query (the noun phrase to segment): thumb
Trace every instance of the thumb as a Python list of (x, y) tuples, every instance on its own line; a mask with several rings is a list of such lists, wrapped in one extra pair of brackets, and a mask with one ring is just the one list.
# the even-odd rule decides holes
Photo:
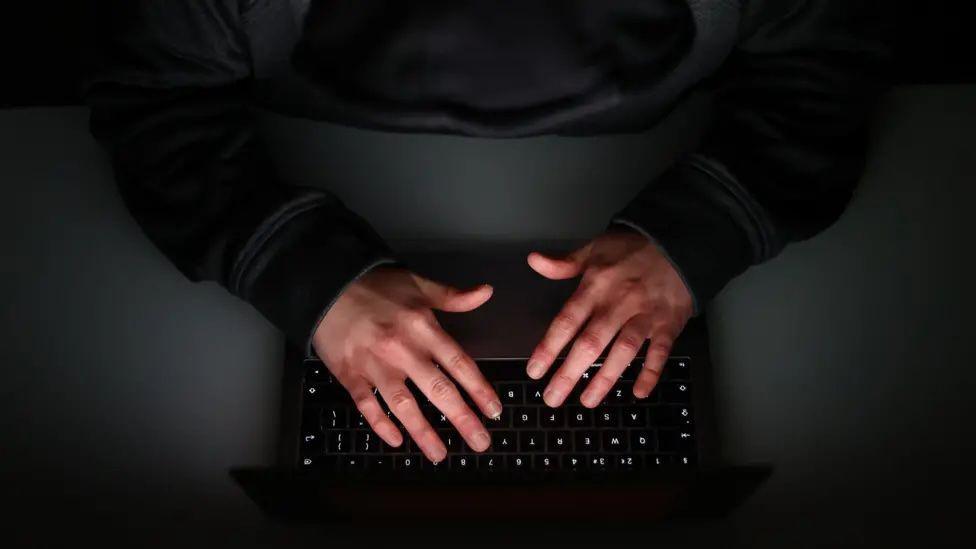
[(585, 261), (589, 254), (590, 244), (585, 246), (562, 258), (558, 258), (550, 256), (537, 252), (533, 252), (528, 255), (527, 260), (530, 267), (539, 274), (549, 279), (555, 280), (559, 280), (571, 278), (578, 276), (582, 273)]
[(440, 283), (415, 275), (416, 282), (421, 291), (430, 301), (432, 308), (448, 312), (466, 312), (476, 309), (489, 300), (493, 293), (493, 287), (487, 284), (482, 284), (464, 290)]

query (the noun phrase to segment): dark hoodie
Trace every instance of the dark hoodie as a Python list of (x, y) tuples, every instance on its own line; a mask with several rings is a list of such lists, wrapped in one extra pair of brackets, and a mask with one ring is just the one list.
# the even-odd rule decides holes
[(325, 191), (280, 183), (254, 125), (252, 105), (289, 114), (377, 129), (504, 137), (551, 133), (573, 135), (643, 130), (653, 125), (688, 92), (705, 86), (716, 94), (716, 117), (701, 147), (654, 180), (612, 220), (649, 236), (665, 251), (692, 291), (698, 309), (745, 268), (773, 257), (787, 243), (812, 236), (831, 224), (843, 211), (862, 170), (866, 114), (878, 90), (885, 51), (881, 38), (883, 5), (879, 0), (190, 0), (101, 0), (95, 64), (86, 94), (92, 109), (92, 131), (110, 150), (123, 199), (148, 236), (192, 280), (216, 280), (262, 312), (294, 342), (307, 348), (312, 331), (342, 289), (363, 272), (396, 258), (366, 222)]

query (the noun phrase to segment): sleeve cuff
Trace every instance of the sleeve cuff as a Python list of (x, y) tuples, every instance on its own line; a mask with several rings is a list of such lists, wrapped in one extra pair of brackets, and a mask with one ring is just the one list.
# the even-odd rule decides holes
[(272, 234), (263, 239), (242, 272), (234, 292), (250, 303), (284, 333), (290, 343), (300, 347), (306, 356), (310, 356), (312, 336), (319, 323), (347, 286), (374, 268), (396, 262), (388, 248), (367, 223), (344, 208), (316, 204), (294, 209), (277, 222)]
[(723, 181), (716, 170), (704, 169), (694, 160), (685, 159), (674, 166), (640, 193), (635, 199), (613, 218), (613, 223), (624, 225), (645, 235), (662, 251), (675, 268), (692, 294), (695, 316), (732, 279), (754, 263), (758, 254), (755, 218), (730, 185), (738, 186), (737, 182)]

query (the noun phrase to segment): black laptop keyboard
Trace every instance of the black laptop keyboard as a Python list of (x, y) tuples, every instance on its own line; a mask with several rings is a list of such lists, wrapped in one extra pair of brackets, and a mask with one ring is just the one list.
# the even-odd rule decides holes
[(590, 472), (641, 472), (667, 467), (694, 467), (698, 459), (689, 358), (672, 356), (657, 387), (647, 399), (635, 399), (631, 389), (642, 362), (636, 359), (600, 406), (589, 410), (579, 404), (579, 394), (599, 364), (593, 365), (562, 407), (554, 409), (545, 405), (541, 396), (548, 380), (533, 381), (524, 374), (525, 361), (495, 360), (478, 363), (495, 387), (503, 403), (503, 413), (498, 420), (484, 420), (494, 442), (487, 452), (477, 453), (469, 449), (445, 417), (417, 391), (418, 402), (448, 448), (448, 457), (437, 465), (426, 459), (401, 427), (406, 442), (397, 448), (389, 447), (373, 433), (348, 396), (319, 361), (306, 361), (299, 461), (301, 469), (326, 473), (358, 474), (431, 475), (451, 473), (505, 475)]

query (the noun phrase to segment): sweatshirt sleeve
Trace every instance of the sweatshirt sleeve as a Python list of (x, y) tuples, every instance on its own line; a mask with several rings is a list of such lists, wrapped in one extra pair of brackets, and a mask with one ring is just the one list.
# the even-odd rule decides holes
[(100, 0), (90, 77), (84, 94), (91, 108), (90, 130), (109, 152), (123, 201), (150, 240), (192, 281), (215, 281), (251, 304), (307, 353), (315, 327), (347, 284), (376, 265), (393, 262), (388, 248), (370, 226), (326, 191), (281, 183), (255, 127), (250, 101), (251, 65), (240, 19), (247, 13), (237, 0)]
[(882, 90), (887, 62), (885, 7), (876, 0), (753, 0), (744, 2), (739, 42), (717, 74), (705, 84), (714, 90), (716, 101), (715, 117), (700, 149), (686, 156), (649, 185), (615, 217), (614, 222), (627, 225), (651, 237), (669, 257), (694, 295), (696, 313), (733, 278), (751, 266), (776, 256), (788, 243), (812, 237), (833, 223), (843, 212), (859, 179), (866, 150), (866, 122), (874, 98)]

